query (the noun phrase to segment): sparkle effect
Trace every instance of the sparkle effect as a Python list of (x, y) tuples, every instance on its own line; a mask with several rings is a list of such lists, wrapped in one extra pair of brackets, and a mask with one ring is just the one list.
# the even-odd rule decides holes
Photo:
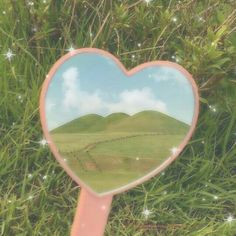
[(152, 0), (143, 0), (145, 1), (147, 5), (150, 5), (148, 4), (152, 2)]
[(180, 63), (180, 58), (176, 57), (178, 56), (173, 55), (172, 54), (171, 59), (178, 63), (179, 61)]
[(47, 179), (47, 175), (44, 175), (43, 178), (43, 180), (46, 180)]
[(215, 106), (209, 105), (210, 110), (215, 113), (217, 110)]
[(43, 146), (46, 146), (47, 144), (48, 143), (46, 139), (43, 139), (39, 141), (39, 144)]
[(173, 147), (171, 150), (172, 155), (174, 155), (178, 153), (179, 151), (180, 150), (176, 147)]
[(173, 22), (177, 22), (177, 18), (175, 17), (173, 17), (172, 20)]
[(19, 96), (17, 97), (20, 102), (22, 103), (23, 101), (23, 99), (21, 95), (17, 95)]
[(152, 213), (152, 211), (151, 211), (146, 208), (145, 208), (142, 213), (144, 216), (146, 220)]
[(32, 174), (28, 174), (28, 178), (32, 178), (33, 175)]
[(28, 1), (28, 5), (30, 6), (34, 6), (34, 2), (30, 1)]
[(12, 51), (11, 49), (7, 49), (9, 50), (4, 54), (2, 54), (6, 56), (4, 57), (10, 61), (12, 60), (13, 56), (15, 56), (15, 55)]
[(70, 48), (69, 48), (65, 51), (72, 52), (76, 49), (71, 45)]
[(235, 220), (233, 216), (231, 215), (229, 215), (226, 219), (227, 222), (230, 223)]
[(203, 22), (204, 22), (204, 21), (203, 17), (198, 17), (198, 21)]
[(32, 32), (37, 32), (37, 30), (38, 30), (36, 26), (32, 28)]

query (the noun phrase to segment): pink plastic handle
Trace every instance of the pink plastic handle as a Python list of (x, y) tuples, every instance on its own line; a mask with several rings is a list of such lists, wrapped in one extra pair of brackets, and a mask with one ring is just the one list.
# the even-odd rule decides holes
[(82, 187), (75, 215), (74, 220), (71, 231), (71, 236), (103, 236), (108, 217), (113, 196), (111, 195), (99, 197), (94, 195)]

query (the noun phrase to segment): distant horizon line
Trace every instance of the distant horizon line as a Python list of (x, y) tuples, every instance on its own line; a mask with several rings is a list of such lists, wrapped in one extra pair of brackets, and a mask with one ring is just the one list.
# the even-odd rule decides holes
[(91, 115), (95, 115), (99, 116), (103, 118), (105, 118), (113, 114), (124, 114), (130, 117), (135, 115), (139, 113), (151, 111), (151, 112), (155, 112), (163, 114), (178, 121), (182, 122), (190, 126), (192, 122), (192, 120), (190, 124), (182, 120), (176, 118), (170, 115), (160, 111), (154, 110), (144, 110), (142, 111), (137, 112), (132, 115), (130, 115), (124, 112), (117, 112), (111, 113), (107, 115), (104, 116), (99, 114), (94, 113), (90, 113), (79, 116), (78, 117), (66, 122), (59, 125), (49, 130), (50, 131), (51, 131), (60, 127), (68, 123), (85, 116)]

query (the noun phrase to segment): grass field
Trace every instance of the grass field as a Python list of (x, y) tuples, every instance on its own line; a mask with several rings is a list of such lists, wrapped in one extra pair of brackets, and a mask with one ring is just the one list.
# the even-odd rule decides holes
[(171, 150), (174, 147), (178, 147), (189, 130), (189, 126), (168, 116), (156, 111), (143, 111), (132, 116), (122, 113), (114, 113), (104, 117), (93, 114), (86, 115), (65, 124), (51, 131), (51, 136), (53, 141), (56, 145), (63, 159), (66, 159), (67, 163), (77, 176), (94, 190), (100, 193), (113, 190), (128, 184), (133, 181), (143, 176), (156, 168), (166, 159), (172, 155)]
[[(154, 133), (135, 133), (135, 137), (131, 136), (130, 133), (112, 133), (106, 134), (91, 133), (89, 134), (74, 134), (71, 138), (71, 134), (65, 134), (53, 135), (53, 139), (58, 146), (61, 147), (60, 151), (62, 156), (67, 160), (68, 164), (75, 173), (85, 182), (95, 190), (99, 192), (102, 192), (114, 189), (122, 186), (143, 176), (155, 168), (171, 155), (171, 148), (180, 144), (184, 136), (185, 135), (158, 135)], [(84, 144), (86, 140), (88, 144), (92, 144), (98, 141), (102, 142), (97, 145), (88, 149), (81, 145), (80, 140)], [(65, 144), (69, 139), (74, 139), (69, 143), (69, 147)], [(113, 141), (105, 142), (102, 140), (115, 140)], [(59, 146), (61, 142), (63, 145)]]
[[(125, 0), (121, 1), (115, 0), (29, 1), (13, 1), (1, 0), (0, 5), (0, 236), (63, 236), (68, 235), (73, 218), (80, 188), (75, 184), (59, 165), (44, 142), (38, 111), (41, 86), (49, 70), (58, 58), (67, 53), (69, 48), (94, 47), (105, 49), (117, 56), (128, 69), (150, 60), (168, 60), (177, 62), (186, 68), (193, 76), (198, 85), (201, 98), (201, 111), (196, 131), (190, 142), (177, 160), (162, 173), (143, 184), (129, 191), (114, 197), (105, 236), (235, 236), (236, 228), (236, 216), (236, 112), (235, 102), (236, 98), (236, 72), (235, 68), (236, 54), (236, 20), (235, 1), (225, 0), (190, 1), (184, 0), (152, 0), (148, 5), (145, 1)], [(14, 55), (9, 59), (5, 57), (9, 48)], [(150, 210), (150, 214), (147, 218), (142, 212), (146, 209)]]

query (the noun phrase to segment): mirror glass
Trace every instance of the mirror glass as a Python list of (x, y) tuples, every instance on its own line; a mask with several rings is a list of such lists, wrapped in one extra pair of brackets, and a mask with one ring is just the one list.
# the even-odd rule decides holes
[(98, 193), (108, 192), (125, 186), (145, 176), (156, 169), (166, 160), (178, 154), (182, 144), (192, 125), (195, 108), (195, 98), (192, 83), (181, 71), (170, 65), (151, 63), (147, 66), (139, 68), (128, 75), (112, 57), (101, 53), (90, 52), (75, 54), (61, 63), (51, 75), (44, 101), (46, 125), (50, 136), (50, 141), (54, 143), (60, 156), (73, 173), (85, 184)]

